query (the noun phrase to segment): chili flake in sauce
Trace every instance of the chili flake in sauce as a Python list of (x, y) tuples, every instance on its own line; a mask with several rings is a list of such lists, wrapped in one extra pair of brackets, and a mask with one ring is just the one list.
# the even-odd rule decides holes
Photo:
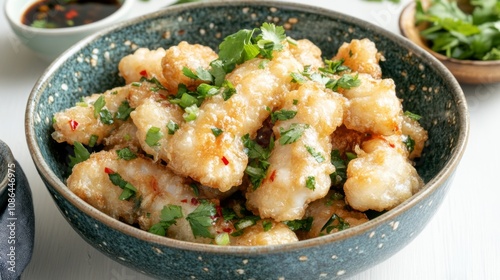
[(95, 22), (100, 20), (112, 14), (120, 8), (123, 1), (119, 0), (44, 0), (33, 3), (25, 12), (22, 17), (22, 23), (26, 25), (38, 28), (61, 28), (79, 26)]

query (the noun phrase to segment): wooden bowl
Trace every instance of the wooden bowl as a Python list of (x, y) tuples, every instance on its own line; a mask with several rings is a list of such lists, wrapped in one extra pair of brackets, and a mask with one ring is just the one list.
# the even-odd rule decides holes
[(399, 27), (402, 35), (410, 40), (430, 53), (445, 65), (452, 73), (459, 82), (469, 84), (474, 84), (495, 83), (500, 82), (500, 60), (490, 61), (468, 60), (461, 60), (447, 57), (441, 54), (435, 52), (428, 47), (424, 40), (420, 35), (421, 28), (415, 24), (415, 19), (416, 5), (414, 1), (404, 8), (400, 16), (399, 23)]

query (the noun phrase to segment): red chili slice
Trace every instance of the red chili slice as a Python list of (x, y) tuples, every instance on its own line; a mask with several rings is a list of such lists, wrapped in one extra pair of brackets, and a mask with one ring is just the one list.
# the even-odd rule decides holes
[(69, 10), (65, 15), (65, 18), (68, 20), (72, 20), (74, 18), (78, 16), (78, 12), (77, 11), (72, 9), (73, 10)]
[(75, 131), (77, 129), (78, 125), (79, 125), (77, 121), (73, 120), (70, 120), (69, 123), (70, 126), (72, 131)]
[(115, 173), (113, 170), (107, 167), (105, 167), (104, 172), (107, 174), (111, 174)]
[(270, 181), (273, 182), (274, 182), (276, 175), (276, 170), (273, 170), (273, 171), (270, 176)]
[(144, 77), (147, 77), (147, 71), (146, 70), (142, 70), (142, 72), (141, 70), (139, 74)]
[(226, 164), (226, 167), (229, 163), (228, 159), (227, 159), (224, 155), (221, 159), (225, 166)]

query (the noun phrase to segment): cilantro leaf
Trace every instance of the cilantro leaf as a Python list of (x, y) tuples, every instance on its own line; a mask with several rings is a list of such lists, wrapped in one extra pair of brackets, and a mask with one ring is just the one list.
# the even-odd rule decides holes
[(94, 117), (97, 119), (99, 117), (100, 113), (104, 106), (105, 106), (106, 102), (103, 95), (101, 95), (94, 103)]
[(249, 158), (249, 162), (245, 170), (245, 174), (247, 174), (252, 185), (254, 189), (257, 189), (261, 184), (265, 177), (266, 177), (268, 168), (270, 164), (268, 161), (274, 144), (272, 140), (269, 147), (265, 148), (261, 146), (250, 138), (248, 133), (242, 137), (242, 140), (245, 148), (245, 152)]
[(108, 176), (110, 181), (115, 185), (119, 187), (123, 190), (119, 197), (120, 200), (127, 200), (134, 196), (137, 191), (137, 189), (131, 184), (122, 178), (120, 174), (116, 173), (109, 173)]
[(167, 231), (170, 226), (176, 224), (176, 220), (183, 217), (182, 210), (181, 206), (173, 205), (169, 204), (169, 205), (163, 207), (161, 211), (160, 218), (160, 222), (151, 226), (149, 230), (149, 232), (162, 236), (166, 236)]
[(332, 231), (336, 229), (338, 231), (344, 230), (349, 228), (350, 226), (351, 225), (342, 218), (336, 214), (333, 214), (327, 222), (322, 228), (321, 231), (325, 230), (327, 234), (331, 233)]
[(90, 153), (88, 151), (80, 142), (74, 141), (74, 145), (73, 143), (74, 149), (74, 156), (69, 155), (70, 163), (70, 167), (72, 168), (77, 164), (86, 160), (90, 157)]
[(115, 118), (121, 120), (125, 121), (129, 118), (130, 114), (134, 109), (130, 107), (129, 102), (125, 100), (125, 101), (122, 102), (117, 111), (115, 114)]
[(313, 217), (309, 217), (299, 220), (284, 221), (283, 223), (286, 225), (293, 231), (301, 230), (306, 231), (306, 232), (311, 230), (312, 225), (313, 221)]
[(314, 176), (308, 176), (306, 179), (306, 188), (307, 188), (314, 191), (315, 189), (316, 184), (316, 180)]
[(116, 150), (117, 154), (120, 159), (129, 160), (131, 160), (137, 158), (137, 155), (131, 151), (128, 147), (122, 149)]
[(316, 151), (313, 147), (306, 145), (306, 149), (310, 155), (312, 155), (317, 162), (320, 163), (324, 161), (325, 161), (325, 157), (319, 152)]
[(425, 11), (421, 0), (417, 0), (416, 19), (417, 24), (425, 24), (426, 28), (421, 33), (422, 37), (428, 41), (431, 49), (446, 56), (458, 59), (487, 60), (500, 58), (500, 56), (490, 55), (495, 53), (494, 49), (500, 45), (500, 29), (498, 28), (500, 20), (500, 4), (496, 1), (492, 0), (484, 1), (470, 1), (472, 12), (471, 14), (463, 12), (458, 5), (456, 1), (433, 0)]
[(280, 109), (282, 110), (276, 111), (271, 113), (271, 122), (274, 123), (278, 120), (282, 121), (292, 119), (296, 116), (297, 112), (298, 111), (292, 110)]
[(231, 72), (235, 65), (240, 64), (244, 62), (244, 46), (252, 44), (252, 37), (256, 29), (250, 30), (246, 29), (242, 29), (237, 32), (226, 37), (224, 39), (219, 46), (219, 58), (223, 63), (225, 72), (227, 73)]
[(213, 218), (216, 214), (216, 209), (213, 203), (206, 201), (202, 201), (201, 203), (194, 211), (187, 215), (186, 219), (189, 223), (193, 234), (196, 237), (202, 237), (213, 238), (212, 234), (211, 234), (209, 229), (213, 223)]
[(288, 129), (284, 129), (283, 127), (280, 127), (280, 137), (279, 142), (281, 145), (285, 145), (293, 143), (297, 141), (303, 134), (308, 127), (309, 129), (309, 125), (305, 124), (294, 123), (290, 125)]

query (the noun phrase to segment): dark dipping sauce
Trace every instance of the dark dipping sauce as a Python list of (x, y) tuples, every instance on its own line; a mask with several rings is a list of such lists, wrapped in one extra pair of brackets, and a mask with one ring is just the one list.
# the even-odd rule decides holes
[(64, 28), (84, 25), (98, 21), (112, 14), (120, 8), (122, 4), (122, 2), (118, 0), (103, 0), (99, 1), (83, 0), (43, 0), (35, 3), (28, 8), (24, 13), (22, 17), (22, 23), (26, 25), (38, 28)]

